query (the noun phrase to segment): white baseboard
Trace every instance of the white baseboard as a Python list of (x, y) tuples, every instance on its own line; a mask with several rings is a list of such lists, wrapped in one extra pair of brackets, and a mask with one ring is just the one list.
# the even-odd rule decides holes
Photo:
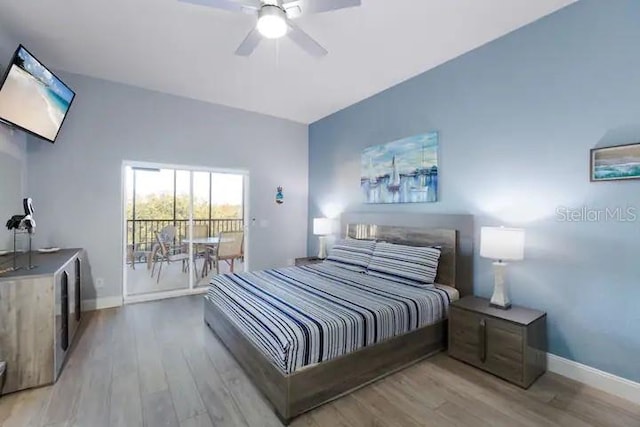
[(113, 297), (106, 297), (94, 299), (86, 300), (82, 300), (82, 305), (83, 311), (88, 311), (99, 310), (109, 308), (118, 307), (123, 305), (123, 300), (121, 296), (117, 296)]
[(640, 404), (640, 384), (594, 368), (553, 354), (547, 353), (548, 370), (571, 379), (630, 401), (636, 404)]

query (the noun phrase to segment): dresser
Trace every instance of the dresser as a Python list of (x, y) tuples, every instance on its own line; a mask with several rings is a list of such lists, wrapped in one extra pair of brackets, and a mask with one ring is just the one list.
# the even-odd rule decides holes
[(546, 313), (514, 305), (508, 311), (489, 306), (489, 300), (472, 296), (463, 298), (451, 304), (449, 316), (449, 334), (448, 351), (450, 356), (477, 367), (522, 387), (527, 388), (546, 371), (547, 335), (546, 330)]
[[(32, 263), (37, 267), (31, 270), (22, 270), (6, 273), (0, 276), (0, 360), (7, 363), (2, 394), (56, 382), (77, 331), (82, 317), (82, 305), (81, 290), (85, 275), (85, 255), (83, 249), (65, 249), (56, 253), (46, 254), (34, 253)], [(22, 255), (18, 265), (26, 265), (26, 255)]]

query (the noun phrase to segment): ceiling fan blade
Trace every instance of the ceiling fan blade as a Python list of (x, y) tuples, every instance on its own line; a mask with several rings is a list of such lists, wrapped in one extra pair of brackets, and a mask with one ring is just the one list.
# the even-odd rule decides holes
[(198, 5), (207, 6), (213, 8), (231, 11), (243, 12), (250, 11), (255, 11), (259, 9), (262, 5), (261, 0), (179, 0), (179, 1)]
[(293, 9), (295, 14), (295, 9), (301, 10), (301, 14), (321, 13), (346, 8), (361, 6), (362, 2), (361, 0), (296, 0), (292, 1), (284, 2), (283, 6), (284, 10)]
[(296, 25), (290, 21), (288, 23), (289, 28), (288, 37), (300, 47), (304, 50), (311, 55), (315, 57), (321, 57), (327, 55), (329, 52), (310, 36)]
[(236, 55), (243, 56), (248, 56), (252, 54), (262, 39), (262, 36), (255, 27), (247, 36), (238, 48), (235, 53)]

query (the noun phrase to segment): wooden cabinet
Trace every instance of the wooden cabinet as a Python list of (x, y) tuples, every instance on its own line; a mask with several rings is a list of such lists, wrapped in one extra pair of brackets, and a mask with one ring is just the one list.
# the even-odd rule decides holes
[(6, 361), (5, 386), (1, 392), (6, 393), (56, 382), (79, 326), (82, 308), (81, 298), (84, 269), (84, 251), (80, 249), (69, 249), (50, 254), (34, 254), (33, 264), (37, 266), (34, 270), (20, 270), (0, 276), (0, 360)]
[(546, 313), (515, 306), (508, 311), (490, 307), (488, 300), (475, 297), (466, 297), (450, 305), (449, 322), (449, 355), (455, 358), (487, 371), (522, 387), (527, 388), (546, 370), (546, 353), (547, 349), (546, 330)]

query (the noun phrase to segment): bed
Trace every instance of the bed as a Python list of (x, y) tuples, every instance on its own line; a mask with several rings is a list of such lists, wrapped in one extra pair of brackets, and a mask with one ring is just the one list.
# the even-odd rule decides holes
[(435, 286), (425, 287), (410, 286), (327, 263), (218, 276), (213, 279), (205, 299), (205, 321), (231, 352), (255, 384), (272, 404), (281, 420), (286, 424), (294, 417), (442, 350), (446, 341), (446, 321), (449, 303), (460, 295), (455, 288), (456, 276), (462, 271), (457, 264), (459, 243), (459, 230), (353, 224), (347, 224), (346, 235), (353, 239), (380, 240), (414, 246), (437, 245), (441, 250)]

